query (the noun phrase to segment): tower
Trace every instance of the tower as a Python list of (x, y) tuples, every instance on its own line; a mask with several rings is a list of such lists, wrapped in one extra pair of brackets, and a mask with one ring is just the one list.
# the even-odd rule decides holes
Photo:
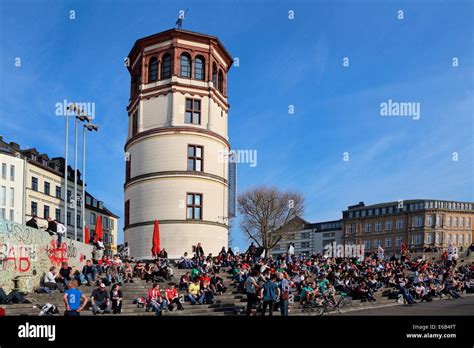
[(136, 41), (127, 58), (128, 68), (131, 78), (129, 103), (127, 107), (128, 115), (128, 134), (125, 146), (126, 158), (124, 239), (130, 249), (131, 257), (147, 259), (151, 257), (152, 238), (154, 220), (159, 219), (161, 248), (166, 248), (169, 258), (178, 258), (185, 252), (192, 255), (192, 247), (201, 243), (205, 253), (217, 254), (223, 246), (228, 246), (228, 166), (224, 156), (230, 149), (228, 138), (228, 119), (227, 74), (232, 64), (232, 58), (217, 37), (178, 29), (172, 29)]

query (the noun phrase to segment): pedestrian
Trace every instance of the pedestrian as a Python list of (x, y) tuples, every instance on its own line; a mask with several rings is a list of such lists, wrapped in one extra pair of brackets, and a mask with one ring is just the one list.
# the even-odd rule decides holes
[(48, 232), (50, 236), (57, 234), (57, 226), (55, 222), (53, 221), (51, 217), (47, 217), (48, 226), (47, 227), (46, 232)]
[[(80, 316), (80, 313), (88, 302), (87, 298), (81, 291), (77, 289), (77, 280), (73, 280), (68, 283), (68, 288), (65, 292), (63, 298), (64, 302), (66, 306), (65, 316)], [(83, 299), (83, 302), (81, 306), (81, 299)]]
[(290, 289), (290, 284), (288, 278), (287, 280), (288, 275), (285, 273), (280, 273), (282, 272), (278, 273), (279, 284), (278, 284), (280, 291), (280, 298), (279, 305), (280, 311), (282, 316), (288, 316), (289, 299)]
[(244, 283), (245, 289), (246, 289), (247, 301), (247, 308), (246, 313), (249, 317), (252, 313), (252, 307), (256, 300), (256, 295), (258, 287), (257, 280), (256, 282), (256, 278), (258, 275), (258, 271), (254, 270), (252, 270), (249, 275), (246, 279)]
[(62, 243), (62, 238), (65, 237), (67, 230), (65, 226), (58, 220), (57, 219), (55, 220), (56, 226), (56, 230), (58, 238), (57, 239), (57, 246), (60, 247)]
[(277, 278), (276, 274), (272, 274), (269, 279), (265, 282), (261, 291), (261, 296), (263, 299), (262, 316), (265, 316), (266, 308), (269, 307), (269, 316), (273, 316), (273, 310), (275, 302), (279, 299), (280, 295), (280, 290), (277, 284)]

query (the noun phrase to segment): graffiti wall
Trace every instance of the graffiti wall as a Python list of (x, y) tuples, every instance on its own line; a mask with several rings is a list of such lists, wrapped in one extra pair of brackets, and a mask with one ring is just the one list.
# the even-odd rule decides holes
[(35, 288), (39, 286), (41, 279), (51, 266), (55, 266), (60, 267), (61, 263), (65, 261), (72, 267), (77, 267), (80, 271), (85, 263), (86, 259), (91, 259), (92, 255), (92, 246), (66, 238), (63, 238), (61, 245), (57, 245), (57, 235), (50, 236), (47, 232), (9, 221), (0, 220), (0, 284), (7, 293), (15, 287), (15, 281), (17, 281), (18, 286), (27, 291), (31, 291)]

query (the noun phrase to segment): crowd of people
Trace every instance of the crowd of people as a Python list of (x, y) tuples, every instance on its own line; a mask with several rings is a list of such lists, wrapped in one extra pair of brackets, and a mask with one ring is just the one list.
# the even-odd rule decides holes
[[(190, 305), (213, 304), (216, 297), (226, 293), (225, 272), (238, 292), (246, 295), (245, 315), (272, 315), (276, 309), (284, 316), (289, 315), (290, 302), (302, 305), (310, 304), (335, 303), (340, 294), (364, 302), (374, 302), (383, 295), (394, 300), (412, 305), (418, 302), (429, 302), (438, 297), (460, 298), (464, 292), (474, 293), (474, 279), (472, 266), (458, 266), (455, 260), (443, 258), (436, 262), (420, 258), (415, 260), (408, 257), (383, 259), (376, 254), (360, 258), (334, 258), (321, 255), (296, 255), (290, 251), (275, 257), (264, 257), (261, 250), (252, 244), (245, 253), (236, 253), (230, 248), (223, 248), (217, 255), (205, 254), (202, 246), (198, 243), (191, 258), (186, 252), (174, 265), (186, 271), (177, 281), (173, 273), (173, 262), (169, 260), (164, 249), (152, 260), (138, 262), (134, 260), (121, 261), (119, 254), (112, 257), (104, 256), (97, 262), (88, 259), (81, 270), (69, 266), (67, 262), (63, 262), (59, 270), (53, 267), (45, 274), (42, 288), (46, 292), (57, 290), (64, 292), (64, 301), (66, 305), (66, 315), (77, 315), (83, 308), (92, 307), (93, 314), (110, 313), (121, 313), (123, 300), (121, 287), (123, 283), (132, 283), (140, 280), (151, 284), (147, 294), (134, 302), (161, 316), (166, 311), (183, 310), (185, 301)], [(88, 299), (79, 289), (95, 286)]]

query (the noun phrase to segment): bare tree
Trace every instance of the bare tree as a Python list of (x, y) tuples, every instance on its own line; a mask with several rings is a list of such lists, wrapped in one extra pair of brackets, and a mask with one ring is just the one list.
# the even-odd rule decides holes
[(304, 207), (304, 200), (303, 196), (295, 192), (281, 192), (277, 188), (262, 186), (247, 191), (240, 195), (238, 199), (238, 211), (242, 216), (240, 226), (249, 239), (255, 241), (258, 246), (263, 248), (266, 256), (271, 249), (281, 240), (286, 230), (287, 223), (297, 216), (303, 215)]

